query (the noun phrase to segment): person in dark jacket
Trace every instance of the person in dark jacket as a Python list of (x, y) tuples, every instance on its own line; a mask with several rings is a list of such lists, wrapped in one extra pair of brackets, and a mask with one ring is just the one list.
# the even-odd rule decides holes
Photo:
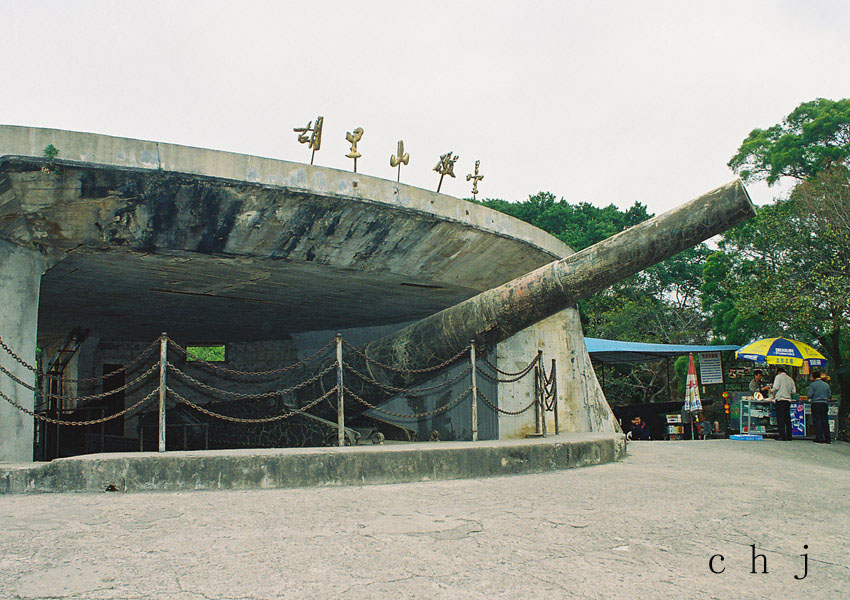
[(817, 371), (812, 371), (812, 378), (813, 380), (808, 389), (808, 394), (811, 405), (812, 422), (816, 443), (831, 443), (828, 419), (828, 403), (831, 398), (831, 391), (829, 386), (825, 379), (825, 375)]
[(644, 422), (640, 416), (634, 416), (631, 422), (631, 428), (627, 437), (632, 440), (651, 440), (649, 426)]

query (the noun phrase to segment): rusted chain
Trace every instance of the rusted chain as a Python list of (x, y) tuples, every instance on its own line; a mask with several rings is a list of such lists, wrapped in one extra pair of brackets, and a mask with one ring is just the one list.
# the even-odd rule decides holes
[(17, 362), (22, 366), (36, 374), (39, 370), (35, 367), (29, 364), (20, 357), (12, 350), (5, 343), (0, 336), (0, 346)]
[(300, 366), (305, 366), (325, 352), (334, 345), (335, 341), (332, 340), (308, 357), (290, 365), (276, 369), (261, 371), (244, 371), (226, 368), (204, 360), (196, 356), (169, 337), (168, 342), (185, 355), (193, 359), (193, 361), (215, 370), (235, 375), (249, 377), (253, 376), (257, 377), (261, 377), (278, 374), (290, 371)]
[[(115, 370), (103, 375), (90, 378), (68, 378), (55, 374), (47, 373), (39, 374), (46, 378), (68, 382), (79, 383), (90, 383), (96, 381), (105, 379), (123, 371), (127, 371), (138, 362), (152, 351), (155, 346), (159, 344), (159, 340), (156, 340), (132, 360), (125, 365)], [(0, 338), (0, 346), (4, 350), (17, 362), (22, 366), (31, 371), (38, 374), (39, 372), (37, 368), (27, 363), (22, 359), (3, 342), (2, 338)]]
[(101, 393), (78, 397), (55, 394), (48, 392), (43, 392), (21, 380), (9, 371), (0, 365), (0, 372), (5, 374), (18, 384), (31, 391), (39, 393), (41, 396), (65, 400), (75, 400), (78, 402), (85, 401), (107, 397), (126, 390), (134, 386), (159, 368), (159, 364), (154, 364), (146, 371), (130, 382), (116, 389)]
[(437, 409), (422, 413), (404, 414), (386, 410), (370, 403), (359, 396), (347, 387), (343, 386), (344, 393), (350, 395), (356, 400), (371, 409), (389, 416), (405, 419), (410, 419), (427, 417), (436, 415), (447, 411), (458, 403), (468, 394), (471, 392), (471, 388), (468, 388), (452, 401)]
[(476, 368), (476, 372), (486, 379), (492, 382), (497, 383), (511, 383), (516, 382), (522, 379), (528, 375), (531, 371), (531, 368), (527, 371), (516, 377), (509, 378), (505, 379), (494, 377), (486, 372), (480, 368)]
[(469, 346), (465, 347), (455, 355), (449, 359), (435, 366), (419, 369), (403, 369), (387, 365), (369, 357), (357, 348), (346, 341), (342, 340), (344, 345), (346, 346), (356, 354), (368, 362), (389, 371), (401, 374), (418, 374), (431, 372), (440, 370), (456, 362), (463, 356), (469, 352)]
[(478, 391), (478, 396), (488, 407), (497, 412), (507, 415), (512, 416), (516, 416), (522, 414), (528, 410), (537, 402), (536, 398), (524, 408), (518, 411), (509, 411), (502, 409), (490, 402), (480, 389)]
[(176, 397), (178, 401), (187, 405), (202, 413), (214, 418), (235, 423), (252, 424), (266, 423), (283, 420), (305, 412), (337, 391), (336, 386), (320, 397), (303, 407), (283, 414), (265, 418), (249, 419), (232, 417), (211, 411), (190, 401), (168, 386), (166, 386), (166, 390)]
[(293, 392), (308, 386), (316, 382), (332, 370), (336, 368), (336, 364), (332, 363), (322, 371), (311, 378), (289, 388), (272, 390), (258, 394), (249, 394), (225, 390), (211, 386), (202, 382), (181, 370), (170, 362), (167, 362), (168, 369), (199, 387), (211, 392), (236, 398), (243, 399), (260, 399), (274, 397)]
[(156, 388), (142, 399), (133, 405), (119, 412), (109, 416), (97, 419), (86, 421), (69, 421), (47, 417), (30, 410), (22, 406), (0, 391), (0, 396), (16, 408), (38, 420), (58, 425), (71, 426), (84, 426), (100, 424), (117, 418), (131, 412), (152, 399), (158, 392), (158, 388)]
[(130, 372), (134, 366), (151, 353), (157, 345), (161, 342), (157, 340), (152, 343), (138, 355), (126, 364), (101, 376), (97, 376), (89, 378), (67, 378), (58, 374), (45, 373), (44, 377), (55, 380), (60, 380), (64, 382), (79, 383), (91, 383), (108, 378), (122, 372)]
[(379, 382), (370, 376), (360, 372), (346, 362), (343, 362), (344, 367), (353, 374), (363, 380), (385, 390), (398, 393), (406, 393), (409, 395), (421, 395), (422, 393), (446, 387), (453, 384), (459, 380), (464, 376), (470, 373), (472, 367), (467, 368), (451, 379), (439, 384), (427, 387), (419, 388), (403, 388), (393, 386)]
[(528, 365), (519, 371), (515, 372), (504, 371), (500, 369), (495, 365), (493, 365), (482, 353), (481, 357), (481, 361), (492, 369), (497, 373), (509, 377), (513, 377), (521, 374), (523, 375), (530, 370), (540, 360), (540, 354), (536, 355)]

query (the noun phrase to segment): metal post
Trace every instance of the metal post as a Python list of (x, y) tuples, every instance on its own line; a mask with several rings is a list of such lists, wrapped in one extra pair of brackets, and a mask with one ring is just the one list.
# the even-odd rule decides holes
[(535, 400), (534, 404), (535, 412), (535, 435), (540, 435), (541, 433), (540, 423), (541, 401), (543, 391), (542, 388), (542, 383), (539, 364), (534, 367), (534, 396)]
[(165, 452), (166, 448), (166, 381), (167, 359), (167, 335), (164, 331), (161, 335), (160, 368), (159, 397), (159, 435), (158, 452)]
[(540, 386), (540, 433), (546, 438), (546, 370), (543, 365), (543, 350), (537, 350), (537, 364), (539, 368)]
[(556, 371), (556, 361), (553, 357), (551, 365), (552, 393), (553, 400), (555, 428), (555, 434), (559, 435), (558, 407), (557, 380)]
[(478, 441), (478, 418), (477, 395), (476, 354), (476, 348), (474, 340), (470, 340), (470, 347), (471, 374), (472, 396), (471, 412), (472, 424), (472, 442)]
[(343, 381), (343, 368), (342, 337), (338, 332), (335, 336), (336, 346), (337, 372), (338, 420), (338, 446), (345, 446), (345, 437), (344, 404)]

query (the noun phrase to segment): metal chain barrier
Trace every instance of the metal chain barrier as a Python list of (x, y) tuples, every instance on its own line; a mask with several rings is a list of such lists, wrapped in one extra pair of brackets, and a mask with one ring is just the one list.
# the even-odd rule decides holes
[(451, 379), (441, 383), (431, 386), (419, 388), (405, 388), (397, 387), (379, 382), (370, 376), (362, 373), (357, 370), (348, 363), (344, 361), (343, 366), (350, 372), (361, 379), (367, 382), (385, 390), (398, 393), (404, 393), (408, 395), (422, 395), (422, 392), (426, 392), (431, 391), (452, 385), (466, 375), (470, 373), (471, 367), (467, 368)]
[(516, 411), (510, 411), (499, 408), (488, 399), (484, 393), (478, 390), (478, 397), (490, 408), (496, 412), (511, 416), (517, 416), (524, 413), (534, 406), (538, 402), (537, 398), (534, 398), (527, 406), (520, 410)]
[(404, 369), (390, 366), (382, 363), (371, 358), (354, 346), (344, 340), (342, 343), (357, 355), (370, 363), (389, 371), (401, 374), (419, 374), (437, 371), (453, 364), (469, 352), (469, 348), (467, 345), (455, 355), (447, 360), (437, 365), (421, 369)]
[(557, 402), (555, 382), (555, 371), (554, 364), (548, 376), (546, 373), (545, 366), (541, 361), (541, 372), (540, 376), (543, 407), (545, 411), (554, 411), (556, 402)]
[(496, 383), (511, 383), (519, 381), (529, 374), (537, 363), (539, 359), (535, 358), (518, 376), (503, 379), (498, 377), (494, 377), (480, 368), (476, 367), (476, 372), (489, 381)]
[(359, 396), (347, 387), (344, 386), (344, 393), (352, 396), (357, 401), (371, 409), (384, 414), (398, 418), (408, 419), (412, 419), (433, 416), (447, 411), (458, 403), (468, 394), (471, 392), (471, 387), (464, 390), (460, 395), (450, 402), (443, 406), (431, 411), (420, 413), (405, 414), (386, 410), (370, 403)]
[(299, 414), (304, 413), (337, 391), (336, 386), (315, 400), (301, 408), (293, 410), (283, 414), (270, 417), (253, 419), (232, 417), (211, 411), (190, 401), (178, 393), (170, 387), (166, 385), (166, 390), (174, 396), (178, 402), (183, 403), (200, 412), (214, 418), (235, 423), (252, 424), (266, 423), (283, 420)]
[(152, 343), (138, 355), (126, 364), (101, 376), (97, 376), (89, 378), (67, 378), (60, 375), (48, 373), (44, 373), (44, 377), (50, 379), (73, 383), (91, 383), (103, 380), (122, 372), (129, 372), (144, 358), (153, 352), (155, 348), (160, 344), (158, 339)]
[(38, 372), (37, 368), (29, 364), (20, 357), (10, 348), (5, 344), (0, 336), (0, 346), (4, 350), (18, 363), (22, 366), (31, 371), (35, 373)]
[(14, 381), (23, 387), (31, 391), (36, 392), (45, 397), (67, 400), (75, 400), (79, 402), (102, 398), (127, 390), (146, 378), (159, 368), (159, 364), (154, 364), (146, 371), (130, 382), (116, 389), (101, 393), (84, 396), (69, 396), (47, 392), (43, 392), (21, 380), (9, 371), (0, 365), (0, 371)]
[(180, 345), (168, 336), (167, 340), (169, 344), (174, 346), (174, 348), (197, 363), (221, 372), (244, 377), (264, 377), (287, 372), (292, 370), (300, 366), (307, 366), (308, 363), (319, 357), (334, 345), (333, 339), (308, 357), (285, 367), (275, 369), (260, 371), (244, 371), (226, 368), (204, 360), (196, 356)]
[(528, 365), (519, 371), (515, 372), (504, 371), (500, 369), (495, 365), (494, 365), (483, 355), (480, 357), (481, 361), (489, 367), (495, 372), (510, 378), (518, 376), (518, 378), (508, 382), (516, 381), (527, 373), (537, 364), (540, 359), (540, 355), (538, 353)]
[[(130, 371), (135, 364), (139, 362), (145, 357), (152, 352), (155, 347), (159, 345), (159, 339), (152, 343), (138, 355), (126, 364), (115, 370), (101, 376), (97, 376), (89, 378), (78, 378), (80, 379), (68, 378), (56, 374), (46, 373), (41, 374), (46, 378), (61, 380), (66, 382), (81, 383), (91, 383), (97, 381), (102, 380), (124, 371)], [(0, 338), (0, 347), (5, 351), (19, 364), (30, 371), (38, 374), (38, 369), (27, 363), (22, 359), (3, 342), (2, 338)]]
[(127, 408), (119, 412), (109, 416), (97, 419), (85, 421), (69, 421), (58, 419), (54, 419), (37, 413), (22, 406), (0, 391), (0, 396), (16, 408), (38, 420), (57, 425), (74, 426), (84, 426), (100, 424), (117, 418), (126, 415), (150, 401), (159, 392), (158, 388), (156, 388), (138, 402)]
[(258, 394), (249, 394), (229, 391), (211, 386), (202, 382), (174, 366), (171, 362), (166, 362), (168, 369), (183, 378), (203, 389), (215, 393), (241, 399), (259, 399), (275, 397), (301, 389), (315, 383), (332, 370), (336, 368), (335, 362), (331, 364), (311, 378), (303, 381), (295, 386), (289, 388), (277, 389)]

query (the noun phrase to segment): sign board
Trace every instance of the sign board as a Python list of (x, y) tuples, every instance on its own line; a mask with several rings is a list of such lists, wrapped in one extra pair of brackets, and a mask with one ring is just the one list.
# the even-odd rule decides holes
[(790, 406), (792, 435), (802, 437), (806, 435), (805, 410), (806, 405), (803, 403), (795, 403)]
[(700, 366), (700, 377), (702, 385), (719, 384), (723, 383), (722, 365), (720, 352), (707, 352), (699, 354)]

